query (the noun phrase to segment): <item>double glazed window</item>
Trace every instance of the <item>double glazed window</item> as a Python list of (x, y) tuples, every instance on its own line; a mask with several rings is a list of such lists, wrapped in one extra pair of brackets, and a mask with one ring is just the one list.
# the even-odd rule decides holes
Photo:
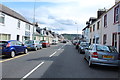
[(104, 17), (104, 27), (107, 27), (107, 13)]
[(2, 13), (0, 13), (0, 24), (5, 24), (5, 15)]
[(119, 21), (119, 17), (120, 11), (119, 6), (117, 6), (114, 11), (114, 23), (118, 23)]
[(10, 40), (10, 34), (0, 34), (0, 40)]

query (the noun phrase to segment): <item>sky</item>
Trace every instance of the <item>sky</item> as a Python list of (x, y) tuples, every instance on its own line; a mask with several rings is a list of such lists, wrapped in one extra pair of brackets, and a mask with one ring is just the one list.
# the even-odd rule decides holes
[[(78, 34), (82, 34), (82, 30), (86, 25), (86, 21), (88, 21), (90, 17), (97, 17), (97, 13), (98, 9), (104, 9), (104, 8), (108, 9), (112, 7), (115, 3), (115, 0), (2, 0), (2, 2), (1, 3), (6, 6), (19, 13), (22, 15), (31, 22), (33, 22), (34, 16), (35, 15), (35, 21), (41, 24), (41, 27), (47, 27), (53, 31), (60, 34), (63, 33), (76, 34), (78, 28)], [(35, 10), (35, 14), (34, 13)]]

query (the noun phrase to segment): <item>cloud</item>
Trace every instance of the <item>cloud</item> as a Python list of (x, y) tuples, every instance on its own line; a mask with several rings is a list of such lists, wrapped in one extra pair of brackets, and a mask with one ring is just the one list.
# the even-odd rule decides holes
[[(61, 32), (66, 33), (76, 33), (77, 31), (76, 32), (77, 28), (76, 30), (77, 26), (79, 30), (79, 33), (82, 33), (82, 29), (86, 26), (85, 24), (87, 20), (91, 17), (96, 17), (97, 13), (96, 13), (98, 9), (106, 7), (109, 8), (113, 6), (114, 4), (114, 0), (29, 0), (25, 0), (26, 1), (26, 5), (30, 3), (27, 3), (27, 1), (29, 2), (33, 2), (36, 1), (35, 16), (36, 21), (47, 26), (53, 30), (56, 31), (58, 31), (60, 34)], [(14, 6), (15, 11), (17, 11), (22, 14), (30, 20), (33, 21), (33, 17), (34, 13), (33, 14), (33, 9), (32, 9), (28, 7), (22, 7), (21, 5), (21, 9), (15, 8)], [(24, 2), (24, 0), (5, 0), (6, 2), (9, 1), (8, 2), (12, 1), (15, 2), (17, 1)], [(38, 4), (42, 3), (45, 2), (44, 5), (40, 5)], [(46, 4), (50, 4), (53, 3), (55, 4), (49, 5)], [(25, 14), (28, 13), (30, 14)], [(78, 24), (75, 24), (76, 23)]]

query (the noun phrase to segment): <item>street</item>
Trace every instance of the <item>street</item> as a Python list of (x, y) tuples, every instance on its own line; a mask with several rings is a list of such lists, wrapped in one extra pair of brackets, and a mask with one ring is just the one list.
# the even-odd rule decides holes
[[(21, 78), (19, 79), (26, 78), (118, 78), (120, 74), (117, 67), (99, 66), (96, 65), (95, 67), (91, 68), (88, 66), (88, 62), (85, 60), (84, 59), (84, 54), (79, 54), (73, 45), (70, 42), (65, 44), (64, 43), (60, 43), (57, 45), (51, 45), (51, 47), (40, 49), (42, 50), (34, 51), (29, 51), (29, 53), (24, 55), (23, 53), (23, 56), (19, 55), (12, 59), (7, 58), (3, 58), (2, 62), (1, 60), (2, 66), (2, 78)], [(17, 57), (20, 56), (22, 57)]]

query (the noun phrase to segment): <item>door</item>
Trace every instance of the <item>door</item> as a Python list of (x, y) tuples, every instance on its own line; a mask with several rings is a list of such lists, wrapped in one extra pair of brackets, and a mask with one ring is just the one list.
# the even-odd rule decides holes
[(17, 41), (16, 42), (16, 46), (18, 54), (20, 52), (24, 52), (24, 47), (21, 42)]
[(120, 52), (120, 33), (119, 35), (119, 54)]

